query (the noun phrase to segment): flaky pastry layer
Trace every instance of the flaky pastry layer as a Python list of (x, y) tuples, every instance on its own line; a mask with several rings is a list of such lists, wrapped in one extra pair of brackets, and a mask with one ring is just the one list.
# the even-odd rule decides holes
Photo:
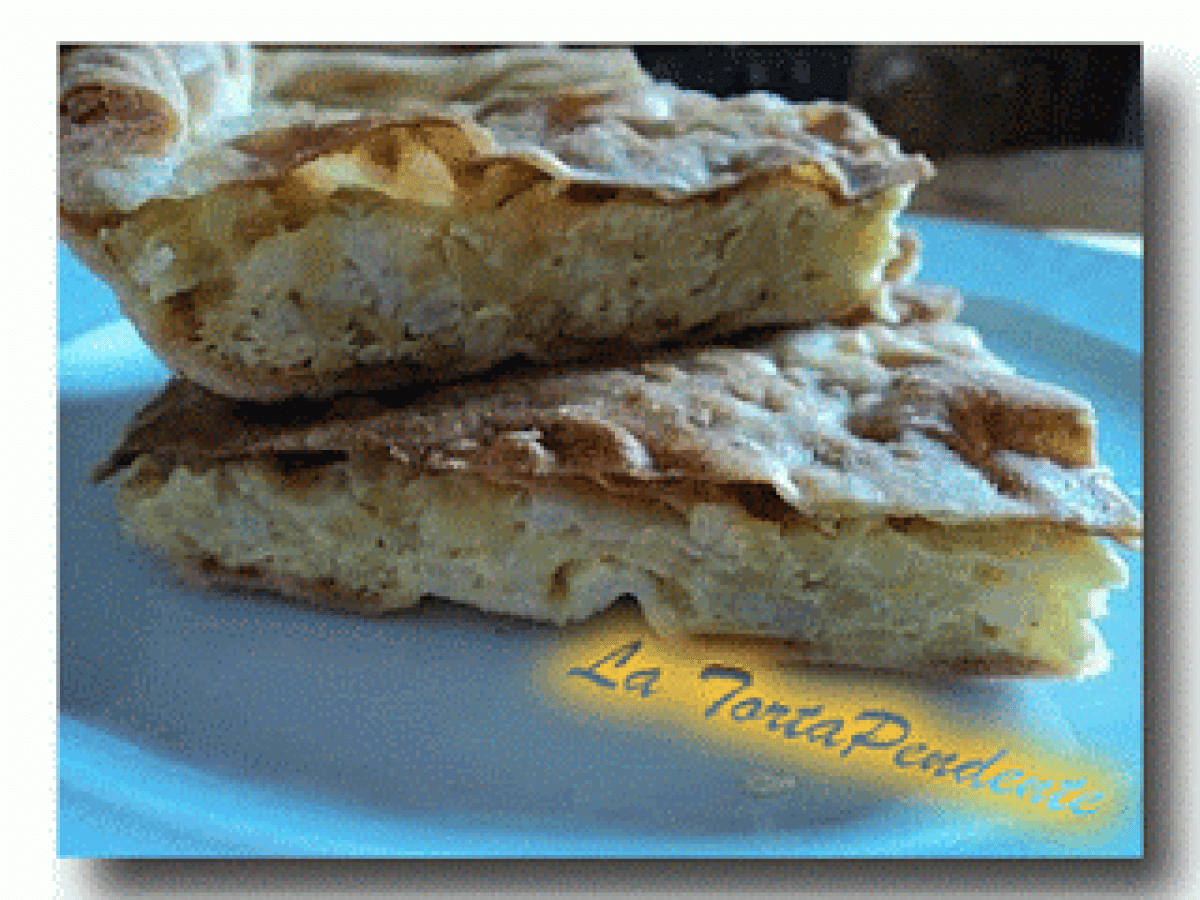
[[(454, 378), (516, 356), (538, 361), (574, 359), (616, 348), (732, 334), (752, 326), (895, 318), (891, 286), (913, 272), (919, 255), (914, 237), (897, 233), (895, 219), (915, 185), (933, 172), (924, 159), (904, 155), (856, 110), (836, 103), (795, 105), (764, 94), (724, 101), (653, 82), (626, 53), (526, 49), (459, 56), (248, 51), (255, 65), (220, 65), (216, 50), (197, 60), (169, 47), (67, 56), (62, 81), (60, 209), (64, 237), (112, 284), (144, 338), (174, 370), (212, 389), (242, 398), (270, 399)], [(189, 80), (170, 68), (173, 59), (202, 73)]]
[(240, 403), (178, 379), (141, 412), (99, 474), (109, 476), (144, 454), (195, 467), (217, 460), (344, 452), (357, 447), (377, 448), (418, 471), (475, 473), (495, 477), (590, 476), (615, 486), (654, 487), (680, 478), (694, 484), (757, 484), (794, 510), (832, 515), (907, 514), (936, 518), (1037, 518), (1068, 523), (1084, 531), (1135, 543), (1142, 533), (1141, 515), (1097, 463), (1095, 421), (1090, 404), (1066, 390), (1024, 378), (988, 351), (971, 328), (936, 319), (902, 326), (821, 327), (763, 335), (748, 343), (664, 351), (616, 363), (530, 369), (454, 385), (276, 404)]
[(749, 344), (680, 350), (618, 365), (539, 370), (435, 389), (278, 404), (239, 403), (178, 380), (140, 413), (98, 477), (124, 472), (125, 522), (135, 537), (192, 567), (318, 601), (372, 612), (408, 606), (430, 593), (495, 611), (565, 623), (589, 617), (625, 593), (636, 596), (653, 628), (664, 634), (733, 634), (787, 639), (806, 658), (894, 668), (950, 668), (1081, 676), (1102, 668), (1107, 657), (1092, 621), (1102, 611), (1103, 591), (1124, 582), (1124, 568), (1099, 539), (1109, 537), (1134, 546), (1143, 532), (1140, 514), (1096, 464), (1094, 419), (1087, 403), (1062, 389), (1025, 380), (984, 348), (973, 330), (938, 319), (902, 326), (823, 327), (764, 336)]

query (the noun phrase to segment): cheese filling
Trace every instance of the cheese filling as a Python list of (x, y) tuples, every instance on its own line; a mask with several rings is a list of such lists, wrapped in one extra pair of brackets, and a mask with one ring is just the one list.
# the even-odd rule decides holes
[(174, 556), (217, 563), (222, 568), (329, 583), (371, 612), (414, 605), (425, 595), (436, 595), (491, 611), (565, 624), (585, 620), (626, 594), (634, 595), (657, 634), (754, 634), (801, 641), (813, 656), (902, 668), (963, 660), (1010, 658), (1034, 661), (1075, 677), (1107, 665), (1107, 653), (1091, 619), (1103, 614), (1104, 590), (1124, 583), (1123, 565), (1100, 541), (1052, 523), (992, 520), (949, 525), (911, 516), (823, 519), (793, 515), (772, 518), (735, 498), (716, 503), (680, 494), (671, 502), (615, 495), (585, 479), (544, 479), (503, 485), (462, 473), (416, 474), (398, 464), (358, 458), (290, 472), (256, 460), (218, 464), (198, 473), (181, 466), (167, 473), (143, 456), (135, 465), (123, 491), (127, 526), (134, 537)]
[(517, 353), (548, 360), (606, 338), (653, 344), (719, 320), (726, 332), (759, 325), (836, 318), (869, 308), (886, 320), (890, 315), (884, 277), (901, 279), (916, 263), (916, 248), (899, 240), (894, 220), (906, 203), (912, 185), (893, 185), (849, 204), (810, 167), (798, 166), (771, 186), (748, 184), (720, 203), (698, 198), (669, 202), (631, 193), (614, 213), (605, 197), (624, 191), (555, 181), (520, 159), (463, 164), (466, 140), (448, 128), (396, 126), (338, 153), (321, 156), (276, 181), (225, 187), (195, 198), (149, 202), (103, 237), (106, 251), (129, 275), (139, 318), (149, 315), (154, 333), (165, 333), (224, 366), (303, 368), (316, 373), (394, 362), (451, 370), (469, 360), (478, 369)]

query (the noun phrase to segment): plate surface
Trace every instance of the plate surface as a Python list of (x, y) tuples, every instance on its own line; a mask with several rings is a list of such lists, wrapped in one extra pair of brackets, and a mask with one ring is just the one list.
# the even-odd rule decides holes
[[(184, 588), (161, 563), (120, 539), (111, 487), (88, 484), (87, 473), (116, 442), (123, 425), (167, 375), (125, 323), (93, 314), (60, 348), (60, 856), (718, 856), (1141, 855), (1141, 559), (1127, 552), (1131, 587), (1112, 593), (1102, 630), (1117, 659), (1112, 670), (1090, 683), (923, 684), (905, 688), (964, 732), (983, 724), (1061, 754), (1098, 753), (1135, 789), (1116, 829), (1093, 841), (1068, 844), (999, 815), (983, 815), (915, 788), (898, 790), (800, 759), (785, 773), (787, 789), (764, 796), (747, 787), (773, 771), (756, 748), (708, 744), (689, 731), (578, 710), (537, 687), (563, 639), (560, 631), (438, 603), (391, 619), (367, 620), (292, 607), (265, 596)], [(1101, 423), (1101, 452), (1123, 489), (1142, 502), (1141, 357), (1105, 336), (1016, 302), (972, 297), (963, 319), (979, 328), (989, 346), (1027, 374), (1067, 386), (1092, 400)], [(108, 295), (65, 254), (59, 271), (61, 304), (101, 308)], [(862, 678), (825, 672), (824, 688), (862, 690)], [(610, 618), (588, 626), (603, 633)]]

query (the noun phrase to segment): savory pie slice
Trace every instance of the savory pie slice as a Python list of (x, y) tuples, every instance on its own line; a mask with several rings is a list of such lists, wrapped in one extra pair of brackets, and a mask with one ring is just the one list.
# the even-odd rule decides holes
[(629, 52), (527, 48), (460, 54), (276, 50), (186, 45), (71, 48), (60, 62), (60, 233), (109, 282), (144, 338), (175, 371), (222, 394), (264, 400), (450, 379), (517, 357), (548, 363), (604, 354), (610, 349), (725, 336), (753, 326), (896, 320), (892, 285), (911, 274), (919, 256), (915, 236), (898, 233), (894, 222), (916, 184), (933, 173), (924, 157), (905, 155), (857, 110), (839, 103), (791, 104), (765, 93), (723, 101), (653, 81)]
[(271, 404), (231, 400), (179, 379), (141, 412), (97, 478), (123, 473), (122, 505), (129, 534), (198, 572), (364, 613), (407, 607), (432, 594), (488, 610), (565, 624), (586, 619), (623, 595), (634, 595), (656, 633), (680, 635), (736, 634), (781, 639), (804, 658), (860, 666), (1079, 677), (1104, 669), (1109, 657), (1092, 619), (1103, 613), (1105, 590), (1124, 584), (1126, 570), (1102, 539), (1137, 545), (1142, 518), (1095, 460), (1094, 420), (1088, 403), (1063, 390), (1026, 380), (989, 353), (970, 328), (937, 319), (904, 325), (824, 326), (760, 338), (757, 343), (672, 351), (628, 364), (512, 372), (502, 378), (443, 387)]

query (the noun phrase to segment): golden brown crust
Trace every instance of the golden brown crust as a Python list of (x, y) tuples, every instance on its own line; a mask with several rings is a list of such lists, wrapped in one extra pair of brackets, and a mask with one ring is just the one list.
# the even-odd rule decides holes
[[(211, 153), (213, 139), (252, 157), (217, 178), (276, 177), (381, 125), (436, 120), (462, 127), (480, 155), (526, 159), (556, 177), (651, 188), (671, 197), (728, 186), (751, 174), (807, 161), (823, 168), (849, 198), (925, 178), (933, 171), (923, 158), (903, 155), (855, 109), (831, 103), (795, 106), (761, 94), (726, 102), (653, 82), (627, 50), (571, 51), (552, 48), (514, 48), (469, 54), (429, 54), (291, 50), (254, 50), (246, 45), (99, 45), (69, 50), (60, 59), (60, 152), (67, 167), (89, 177), (104, 169), (91, 196), (68, 194), (62, 199), (69, 210), (103, 212), (106, 189), (110, 210), (124, 208), (117, 198), (136, 194), (136, 186), (114, 187), (113, 179), (143, 177), (137, 160), (170, 158), (172, 168), (187, 171), (189, 157)], [(180, 197), (212, 184), (211, 177), (190, 183), (169, 178), (145, 196)]]
[(766, 486), (791, 509), (837, 515), (879, 512), (897, 516), (1043, 518), (1132, 542), (1141, 535), (1141, 516), (1095, 463), (1094, 419), (1088, 403), (1064, 390), (1023, 379), (984, 349), (973, 331), (961, 325), (936, 321), (893, 328), (877, 325), (784, 332), (750, 347), (687, 348), (624, 365), (560, 367), (420, 391), (414, 389), (315, 401), (262, 405), (225, 399), (178, 380), (140, 414), (121, 445), (96, 474), (103, 479), (144, 455), (202, 469), (213, 460), (379, 448), (416, 471), (464, 471), (503, 479), (584, 476), (651, 496), (681, 482)]
[(63, 209), (81, 213), (102, 214), (124, 208), (118, 199), (136, 188), (123, 182), (165, 173), (188, 148), (203, 142), (209, 126), (220, 120), (246, 114), (250, 107), (251, 48), (236, 44), (151, 44), (147, 45), (81, 45), (62, 51), (59, 59), (59, 199)]

